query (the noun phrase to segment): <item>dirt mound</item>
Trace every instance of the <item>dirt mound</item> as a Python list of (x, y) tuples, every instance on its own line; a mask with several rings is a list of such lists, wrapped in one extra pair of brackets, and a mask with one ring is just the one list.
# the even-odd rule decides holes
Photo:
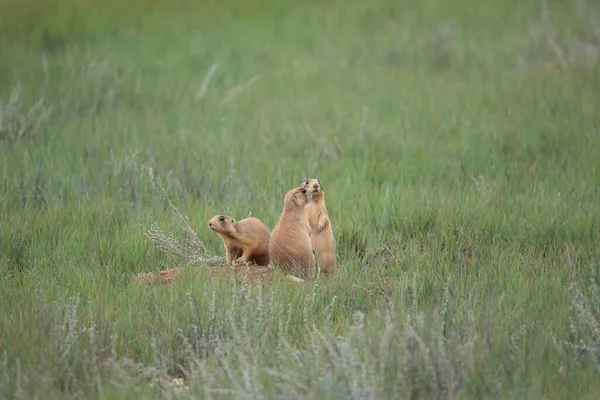
[(272, 283), (274, 272), (273, 268), (266, 266), (247, 265), (231, 266), (220, 265), (222, 266), (205, 266), (182, 268), (177, 268), (159, 271), (160, 272), (139, 273), (133, 276), (133, 280), (139, 284), (152, 286), (163, 285), (169, 285), (189, 273), (194, 273), (200, 270), (207, 270), (210, 274), (233, 275), (236, 279), (258, 283)]

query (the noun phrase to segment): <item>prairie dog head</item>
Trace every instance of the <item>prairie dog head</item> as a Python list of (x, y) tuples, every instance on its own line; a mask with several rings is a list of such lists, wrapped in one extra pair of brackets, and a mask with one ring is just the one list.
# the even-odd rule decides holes
[(284, 200), (284, 204), (286, 208), (292, 208), (297, 207), (301, 208), (305, 206), (309, 200), (309, 193), (306, 189), (302, 187), (298, 187), (290, 190), (286, 194)]
[(208, 221), (208, 225), (210, 229), (216, 232), (225, 234), (235, 232), (235, 226), (236, 222), (231, 216), (217, 215)]
[(307, 189), (312, 197), (321, 197), (323, 193), (323, 190), (320, 182), (319, 179), (307, 179), (302, 183), (301, 187)]

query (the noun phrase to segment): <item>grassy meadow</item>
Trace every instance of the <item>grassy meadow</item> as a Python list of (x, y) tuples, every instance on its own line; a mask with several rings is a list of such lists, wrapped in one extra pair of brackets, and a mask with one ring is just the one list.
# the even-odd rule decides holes
[[(600, 6), (592, 0), (324, 1), (177, 1), (5, 0), (0, 3), (0, 399), (72, 398), (409, 399), (596, 399), (600, 397), (600, 82)], [(339, 271), (333, 279), (295, 283), (278, 272), (272, 285), (208, 273), (205, 266), (224, 256), (221, 241), (205, 224), (214, 215), (257, 216), (272, 230), (280, 215), (284, 192), (312, 177), (321, 179), (338, 246)], [(178, 267), (190, 268), (175, 284), (150, 288), (131, 283), (134, 274)], [(177, 247), (169, 252), (150, 239), (160, 232)]]

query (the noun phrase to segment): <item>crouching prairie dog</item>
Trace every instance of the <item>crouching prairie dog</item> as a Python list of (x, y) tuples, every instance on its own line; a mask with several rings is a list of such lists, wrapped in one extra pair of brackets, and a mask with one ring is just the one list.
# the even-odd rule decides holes
[(309, 200), (309, 196), (308, 191), (304, 188), (298, 187), (287, 192), (284, 198), (284, 206), (278, 222), (272, 231), (269, 249), (272, 262), (281, 267), (284, 271), (296, 276), (309, 278), (314, 276), (314, 259), (310, 237), (310, 226), (303, 209)]
[(315, 255), (317, 266), (320, 267), (325, 274), (330, 275), (334, 273), (336, 268), (336, 244), (331, 223), (329, 219), (325, 202), (324, 193), (319, 179), (306, 179), (301, 186), (309, 191), (310, 195), (310, 200), (304, 208), (311, 230), (311, 237), (312, 247)]
[(208, 223), (209, 228), (217, 233), (222, 239), (226, 249), (226, 260), (227, 264), (240, 263), (253, 263), (260, 266), (265, 266), (269, 264), (270, 260), (269, 251), (270, 230), (257, 218), (253, 217), (246, 218), (237, 222), (230, 216), (218, 215), (210, 219)]

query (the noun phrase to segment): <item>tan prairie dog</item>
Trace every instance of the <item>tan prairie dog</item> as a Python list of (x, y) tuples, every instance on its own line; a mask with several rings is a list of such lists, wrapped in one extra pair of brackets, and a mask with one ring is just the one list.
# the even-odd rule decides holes
[(303, 209), (309, 200), (308, 191), (304, 188), (298, 187), (287, 192), (284, 198), (284, 206), (278, 222), (272, 231), (269, 250), (270, 249), (271, 262), (281, 267), (284, 271), (300, 277), (314, 277), (314, 259), (310, 237), (310, 226)]
[(313, 250), (315, 254), (317, 266), (319, 266), (325, 274), (330, 275), (334, 273), (336, 268), (336, 244), (328, 214), (325, 202), (324, 193), (319, 179), (306, 179), (302, 185), (305, 188), (309, 191), (311, 199), (305, 207), (304, 210), (311, 228), (311, 238)]
[(247, 262), (262, 266), (268, 265), (270, 261), (269, 250), (270, 231), (258, 218), (252, 217), (246, 218), (236, 222), (231, 216), (217, 215), (212, 218), (208, 223), (209, 228), (217, 233), (223, 240), (226, 250), (226, 258), (227, 264)]

